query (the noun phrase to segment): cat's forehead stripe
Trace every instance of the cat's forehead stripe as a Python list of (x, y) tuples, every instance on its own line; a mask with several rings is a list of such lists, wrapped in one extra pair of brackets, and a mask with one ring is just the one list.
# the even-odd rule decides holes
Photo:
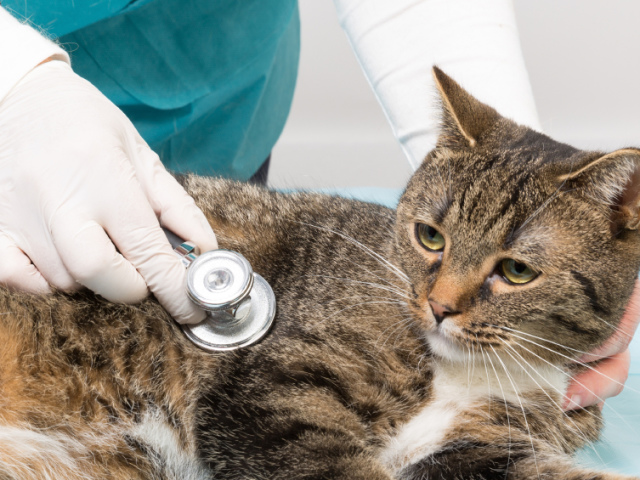
[(530, 225), (525, 228), (517, 230), (507, 237), (507, 241), (504, 242), (503, 247), (504, 251), (512, 251), (529, 257), (536, 256), (534, 257), (544, 258), (549, 254), (557, 240), (554, 229), (540, 225)]
[(438, 224), (442, 224), (448, 213), (452, 204), (453, 200), (451, 195), (445, 195), (437, 200), (434, 205), (435, 208), (433, 213), (433, 217), (434, 221)]
[[(463, 224), (485, 232), (490, 231), (500, 224), (503, 229), (505, 225), (510, 224), (510, 231), (517, 227), (517, 212), (523, 210), (520, 201), (527, 184), (532, 179), (530, 174), (527, 170), (501, 172), (485, 170), (481, 173), (472, 170), (465, 174), (467, 186), (459, 191), (454, 200), (457, 205), (457, 216), (455, 220), (458, 225)], [(497, 184), (501, 177), (503, 180), (502, 184)]]

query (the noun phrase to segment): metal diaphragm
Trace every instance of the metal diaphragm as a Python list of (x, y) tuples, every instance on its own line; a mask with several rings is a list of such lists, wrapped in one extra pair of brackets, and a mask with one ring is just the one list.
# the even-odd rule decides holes
[(271, 288), (264, 278), (254, 273), (253, 287), (249, 294), (249, 298), (239, 304), (233, 313), (226, 310), (210, 312), (201, 323), (193, 325), (182, 325), (183, 330), (187, 337), (197, 345), (206, 350), (216, 351), (235, 350), (253, 344), (265, 336), (269, 329), (275, 316), (275, 297)]
[(193, 325), (183, 324), (182, 328), (187, 337), (203, 349), (214, 351), (234, 350), (257, 342), (267, 333), (275, 317), (276, 307), (275, 295), (266, 280), (252, 271), (251, 265), (241, 254), (228, 250), (220, 249), (203, 253), (191, 261), (187, 271), (187, 291), (190, 298), (194, 303), (207, 311), (208, 315), (202, 322)]

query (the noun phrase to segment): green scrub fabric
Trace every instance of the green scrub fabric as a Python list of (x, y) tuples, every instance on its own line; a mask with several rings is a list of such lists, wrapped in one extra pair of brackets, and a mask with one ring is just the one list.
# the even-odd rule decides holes
[(1, 5), (20, 19), (26, 18), (57, 40), (71, 55), (74, 71), (90, 81), (127, 114), (143, 137), (160, 156), (166, 167), (174, 171), (224, 176), (241, 180), (249, 179), (267, 158), (283, 128), (291, 105), (299, 58), (299, 18), (296, 0), (108, 0), (4, 0)]

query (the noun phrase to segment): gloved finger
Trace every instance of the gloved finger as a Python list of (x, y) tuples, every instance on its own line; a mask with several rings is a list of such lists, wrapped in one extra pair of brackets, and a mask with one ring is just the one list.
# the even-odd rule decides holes
[(94, 221), (80, 220), (76, 217), (69, 215), (58, 215), (51, 224), (51, 231), (56, 247), (67, 270), (78, 282), (110, 301), (122, 303), (136, 303), (147, 297), (148, 291), (145, 282), (141, 275), (136, 271), (135, 267), (118, 253), (114, 245), (102, 227)]
[(580, 358), (580, 361), (586, 363), (591, 362), (620, 353), (627, 349), (640, 322), (640, 281), (636, 279), (634, 290), (621, 320), (620, 324), (614, 333), (602, 346), (590, 353)]
[(156, 212), (162, 225), (175, 233), (180, 237), (190, 241), (199, 246), (202, 252), (218, 249), (217, 239), (203, 212), (197, 207), (194, 201), (169, 173), (164, 171), (156, 186), (161, 205), (160, 211)]
[(51, 243), (53, 239), (48, 238), (43, 235), (42, 237), (32, 238), (29, 247), (28, 251), (25, 252), (36, 268), (48, 283), (50, 285), (60, 290), (67, 292), (71, 292), (79, 290), (82, 286), (71, 275), (68, 271), (54, 245)]
[(203, 252), (218, 248), (216, 237), (204, 214), (196, 205), (194, 201), (170, 173), (164, 167), (157, 156), (140, 137), (137, 143), (137, 157), (133, 163), (140, 166), (137, 175), (143, 189), (161, 225), (167, 228), (183, 239), (195, 243)]
[(15, 243), (10, 237), (0, 232), (0, 284), (3, 284), (10, 288), (37, 293), (49, 293), (51, 289), (48, 283), (45, 279), (33, 264), (29, 258)]
[(566, 392), (563, 406), (565, 410), (575, 409), (597, 404), (611, 397), (618, 395), (623, 390), (624, 384), (628, 376), (630, 367), (630, 353), (628, 349), (623, 352), (610, 357), (593, 367), (595, 369), (585, 371), (573, 378)]
[[(141, 189), (134, 188), (119, 192), (119, 198), (110, 203), (111, 207), (105, 213), (105, 229), (124, 257), (133, 264), (157, 299), (178, 323), (197, 323), (204, 319), (205, 313), (194, 305), (189, 299), (186, 292), (186, 269), (173, 251)], [(121, 221), (124, 215), (128, 217), (126, 223)], [(134, 230), (130, 229), (132, 225), (136, 226)]]

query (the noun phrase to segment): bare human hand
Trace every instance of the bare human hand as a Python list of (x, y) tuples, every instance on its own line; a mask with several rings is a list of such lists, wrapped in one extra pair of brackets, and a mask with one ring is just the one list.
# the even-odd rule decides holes
[(640, 322), (640, 281), (636, 280), (635, 287), (622, 319), (619, 327), (609, 340), (596, 350), (580, 358), (580, 362), (588, 363), (601, 360), (598, 364), (573, 378), (568, 388), (564, 403), (564, 410), (582, 408), (597, 404), (602, 408), (605, 399), (618, 395), (622, 390), (629, 373), (630, 359), (629, 345)]

